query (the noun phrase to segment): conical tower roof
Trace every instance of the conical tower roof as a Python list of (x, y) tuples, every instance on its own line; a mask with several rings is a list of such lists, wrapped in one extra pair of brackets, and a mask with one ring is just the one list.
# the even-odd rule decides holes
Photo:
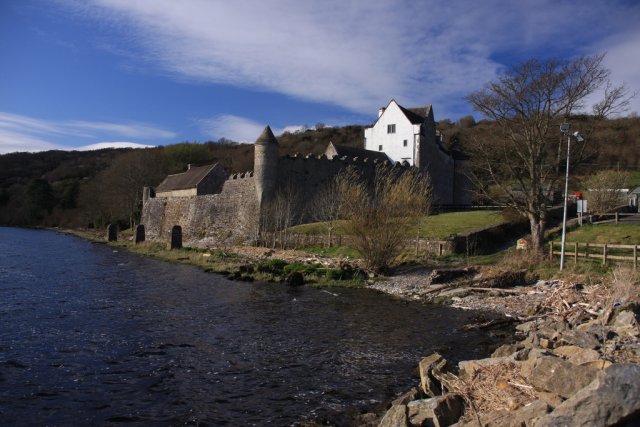
[(257, 139), (255, 143), (257, 145), (265, 145), (278, 144), (277, 140), (269, 126), (266, 126), (262, 133), (261, 134)]

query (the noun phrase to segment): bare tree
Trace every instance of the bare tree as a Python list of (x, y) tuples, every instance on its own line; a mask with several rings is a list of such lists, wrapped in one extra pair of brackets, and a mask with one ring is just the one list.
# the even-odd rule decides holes
[[(573, 114), (583, 111), (589, 98), (600, 90), (604, 89), (604, 99), (593, 106), (593, 119), (599, 119), (622, 111), (627, 107), (631, 96), (624, 85), (613, 88), (609, 80), (610, 72), (603, 64), (604, 54), (579, 58), (572, 61), (553, 60), (539, 61), (534, 59), (513, 67), (495, 81), (489, 83), (481, 90), (466, 97), (475, 110), (498, 123), (499, 129), (495, 144), (486, 140), (474, 142), (476, 169), (472, 178), (481, 194), (495, 201), (496, 189), (505, 202), (529, 220), (533, 248), (540, 252), (543, 248), (543, 238), (547, 223), (547, 211), (559, 182), (564, 173), (566, 140), (559, 131), (560, 123), (569, 120)], [(576, 150), (572, 150), (572, 164), (576, 166), (585, 150), (583, 145)], [(482, 178), (488, 178), (490, 185)]]
[(337, 175), (322, 186), (310, 206), (310, 215), (313, 220), (322, 223), (327, 232), (327, 247), (331, 247), (333, 234), (335, 228), (338, 222), (342, 217), (350, 186), (353, 180), (353, 169), (348, 173), (342, 173)]
[(286, 185), (279, 188), (271, 199), (265, 205), (261, 220), (261, 229), (265, 232), (271, 232), (272, 236), (272, 247), (275, 247), (278, 240), (282, 249), (286, 248), (288, 241), (288, 230), (297, 220), (296, 215), (299, 211), (298, 207), (299, 203), (299, 195), (295, 187), (290, 185)]
[(346, 217), (350, 220), (351, 232), (354, 238), (354, 246), (361, 254), (371, 269), (378, 271), (385, 271), (401, 252), (416, 221), (425, 214), (430, 203), (429, 178), (417, 169), (400, 170), (379, 165), (376, 169), (375, 177), (371, 185), (361, 177), (356, 176), (352, 170), (345, 171), (344, 179), (351, 184), (347, 188), (346, 202), (343, 207)]
[(590, 211), (596, 213), (606, 213), (625, 203), (622, 199), (623, 195), (621, 190), (627, 186), (631, 178), (631, 174), (625, 171), (611, 170), (605, 170), (592, 175), (585, 180), (583, 184), (587, 191), (588, 206)]

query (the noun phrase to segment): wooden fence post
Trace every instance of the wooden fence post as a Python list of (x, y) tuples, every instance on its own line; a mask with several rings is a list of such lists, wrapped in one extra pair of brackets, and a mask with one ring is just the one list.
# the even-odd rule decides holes
[(575, 242), (574, 247), (574, 264), (578, 265), (577, 264), (578, 260), (578, 250), (579, 246), (578, 242)]
[(589, 257), (589, 243), (586, 243), (585, 246), (585, 258), (588, 259)]
[(637, 253), (638, 245), (634, 245), (633, 252), (633, 262), (634, 270), (637, 270), (637, 258), (638, 260)]
[(550, 241), (549, 244), (549, 259), (552, 260), (553, 258), (553, 241)]
[(603, 247), (603, 265), (606, 265), (607, 259), (607, 244), (605, 243)]

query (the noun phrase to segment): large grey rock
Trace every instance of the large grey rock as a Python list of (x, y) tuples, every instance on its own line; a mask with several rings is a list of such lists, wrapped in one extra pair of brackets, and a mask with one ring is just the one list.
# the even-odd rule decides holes
[(567, 330), (555, 337), (555, 346), (557, 347), (565, 345), (573, 345), (588, 349), (597, 349), (601, 347), (601, 341), (595, 334), (584, 331), (574, 330)]
[(393, 405), (386, 413), (380, 422), (378, 427), (409, 427), (407, 417), (407, 407), (404, 405)]
[(632, 337), (636, 336), (640, 333), (637, 320), (635, 314), (629, 310), (625, 310), (618, 313), (615, 318), (613, 323), (612, 328), (616, 334), (622, 337)]
[(442, 370), (446, 364), (446, 360), (438, 353), (435, 353), (422, 359), (419, 363), (419, 370), (421, 390), (426, 395), (432, 397), (442, 394), (442, 387), (440, 383), (433, 375), (433, 370)]
[(570, 362), (577, 365), (581, 365), (590, 362), (596, 361), (600, 359), (600, 354), (596, 351), (592, 349), (585, 349), (581, 347), (575, 346), (560, 346), (553, 350), (554, 354), (564, 357)]
[(510, 356), (514, 353), (524, 348), (523, 344), (518, 343), (516, 344), (505, 344), (499, 347), (493, 352), (491, 356), (492, 358), (499, 357), (505, 357)]
[(594, 381), (571, 397), (549, 414), (539, 420), (535, 425), (536, 427), (567, 426), (610, 426), (625, 422), (629, 425), (639, 425), (633, 422), (640, 422), (640, 366), (633, 364), (615, 364), (603, 371), (599, 371)]
[(407, 406), (407, 415), (412, 426), (436, 426), (434, 427), (448, 426), (458, 421), (464, 412), (464, 401), (460, 396), (452, 394), (443, 395), (427, 399), (418, 400), (410, 402)]
[(528, 381), (533, 386), (541, 390), (557, 394), (564, 398), (569, 397), (593, 381), (599, 369), (592, 367), (575, 365), (558, 357), (548, 356), (538, 356), (532, 363), (529, 359), (523, 366), (521, 373)]

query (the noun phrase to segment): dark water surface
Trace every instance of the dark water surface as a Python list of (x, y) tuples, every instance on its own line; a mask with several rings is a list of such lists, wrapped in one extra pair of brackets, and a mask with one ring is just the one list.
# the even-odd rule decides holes
[(446, 308), (403, 302), (366, 290), (337, 289), (329, 292), (307, 288), (293, 289), (273, 284), (232, 282), (192, 267), (155, 261), (55, 232), (0, 227), (0, 425), (176, 425), (285, 426), (302, 419), (327, 419), (339, 424), (348, 424), (348, 416), (386, 401), (396, 393), (415, 385), (414, 371), (420, 358), (436, 350), (453, 359), (485, 356), (489, 340), (484, 333), (455, 331), (474, 314)]

